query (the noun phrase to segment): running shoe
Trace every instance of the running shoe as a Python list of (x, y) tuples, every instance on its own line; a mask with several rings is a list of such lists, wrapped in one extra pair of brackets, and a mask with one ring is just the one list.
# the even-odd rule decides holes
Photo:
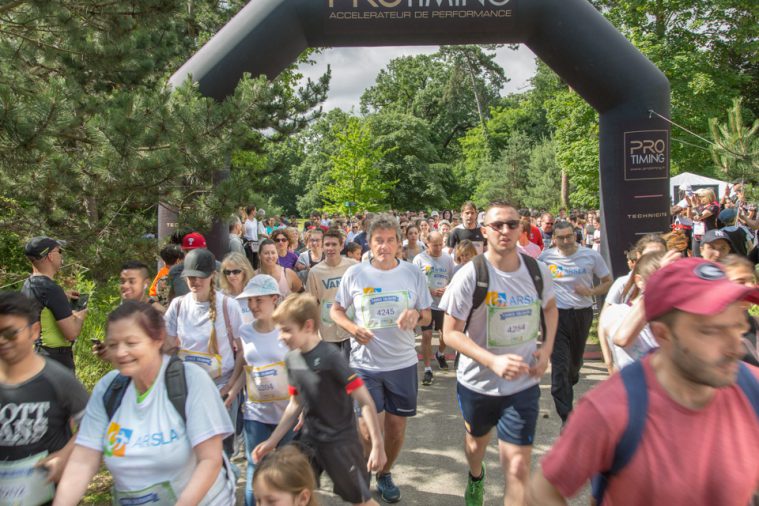
[(445, 355), (437, 351), (435, 356), (439, 365), (440, 370), (448, 370), (449, 368)]
[(400, 501), (401, 497), (401, 493), (399, 489), (393, 481), (391, 473), (387, 473), (380, 475), (378, 473), (376, 477), (377, 481), (377, 490), (382, 501), (388, 503), (395, 503)]
[(467, 487), (465, 493), (465, 502), (466, 506), (482, 506), (484, 501), (484, 486), (486, 471), (484, 461), (482, 464), (482, 473), (481, 477), (478, 481), (474, 481), (469, 473)]
[(433, 382), (433, 374), (431, 370), (426, 370), (424, 373), (422, 383), (423, 385), (428, 386), (432, 384)]

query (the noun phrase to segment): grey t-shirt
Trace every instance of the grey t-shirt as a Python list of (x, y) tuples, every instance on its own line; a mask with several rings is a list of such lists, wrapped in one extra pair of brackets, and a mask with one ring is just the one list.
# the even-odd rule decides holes
[(593, 303), (592, 297), (581, 296), (575, 292), (574, 286), (581, 285), (592, 289), (594, 276), (601, 278), (611, 275), (609, 270), (600, 254), (593, 250), (579, 245), (576, 252), (569, 256), (564, 256), (557, 247), (544, 250), (538, 259), (548, 265), (551, 275), (556, 286), (556, 292), (557, 308), (562, 309), (579, 309), (591, 307)]

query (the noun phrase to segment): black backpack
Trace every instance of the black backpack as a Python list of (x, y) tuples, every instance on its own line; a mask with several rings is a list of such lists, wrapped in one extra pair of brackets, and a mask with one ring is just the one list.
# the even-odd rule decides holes
[[(476, 284), (473, 296), (473, 304), (465, 326), (465, 330), (468, 328), (472, 315), (476, 309), (482, 305), (486, 298), (489, 285), (489, 273), (486, 260), (483, 253), (474, 257), (473, 261), (476, 278)], [(542, 302), (543, 289), (544, 287), (542, 275), (537, 260), (530, 256), (522, 253), (519, 253), (529, 273), (539, 297)], [(546, 332), (546, 327), (544, 314), (541, 303), (540, 315), (541, 335), (541, 342), (545, 340)]]
[[(183, 361), (178, 356), (171, 356), (164, 374), (164, 380), (170, 401), (183, 420), (186, 424), (186, 415), (185, 408), (187, 397), (187, 386)], [(121, 404), (126, 390), (131, 381), (130, 377), (118, 374), (110, 384), (103, 395), (103, 403), (109, 420), (111, 419)]]

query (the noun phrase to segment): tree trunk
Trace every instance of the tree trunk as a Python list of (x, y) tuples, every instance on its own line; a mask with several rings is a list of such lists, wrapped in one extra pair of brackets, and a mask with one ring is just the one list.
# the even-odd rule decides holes
[(561, 207), (568, 209), (569, 205), (569, 198), (568, 177), (565, 169), (562, 168), (561, 173), (561, 192), (560, 199)]

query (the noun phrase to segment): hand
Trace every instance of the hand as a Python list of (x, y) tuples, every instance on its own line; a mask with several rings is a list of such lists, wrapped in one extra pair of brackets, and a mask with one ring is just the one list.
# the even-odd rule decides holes
[(298, 418), (297, 422), (293, 429), (293, 432), (298, 432), (303, 426), (305, 418), (303, 413), (302, 411)]
[(548, 366), (550, 355), (545, 347), (540, 347), (533, 353), (533, 357), (535, 357), (535, 361), (534, 365), (529, 368), (529, 376), (536, 378), (540, 378), (545, 372)]
[(378, 445), (373, 445), (372, 449), (369, 456), (367, 463), (367, 471), (372, 472), (378, 472), (382, 470), (386, 464), (387, 460), (383, 443)]
[(444, 294), (446, 290), (444, 286), (443, 288), (439, 288), (432, 291), (433, 296), (438, 297), (442, 297)]
[(589, 288), (583, 285), (578, 284), (574, 286), (575, 293), (583, 297), (589, 297), (593, 296), (593, 294), (592, 289)]
[(396, 322), (399, 328), (403, 330), (413, 330), (416, 326), (420, 318), (420, 313), (415, 309), (407, 309), (402, 312)]
[(82, 320), (86, 317), (88, 309), (89, 308), (86, 308), (78, 311), (74, 311), (72, 314), (77, 318), (81, 320)]
[(66, 463), (59, 451), (49, 455), (37, 463), (34, 467), (47, 469), (48, 474), (47, 481), (53, 483), (58, 483), (62, 475)]
[(70, 299), (79, 299), (81, 293), (75, 290), (70, 290), (63, 293)]
[(660, 269), (676, 261), (682, 257), (680, 252), (676, 250), (670, 250), (665, 253), (664, 257), (660, 260)]
[(274, 450), (274, 445), (271, 444), (268, 439), (255, 447), (251, 454), (254, 463), (257, 464), (269, 453)]
[(375, 337), (373, 333), (369, 330), (363, 327), (357, 326), (355, 330), (352, 334), (356, 340), (359, 344), (366, 345)]
[(498, 376), (507, 380), (513, 380), (525, 374), (529, 374), (529, 367), (528, 365), (521, 356), (513, 354), (496, 355), (489, 368)]
[(99, 359), (107, 361), (108, 359), (108, 350), (104, 343), (100, 342), (96, 342), (98, 343), (93, 343), (92, 351)]

